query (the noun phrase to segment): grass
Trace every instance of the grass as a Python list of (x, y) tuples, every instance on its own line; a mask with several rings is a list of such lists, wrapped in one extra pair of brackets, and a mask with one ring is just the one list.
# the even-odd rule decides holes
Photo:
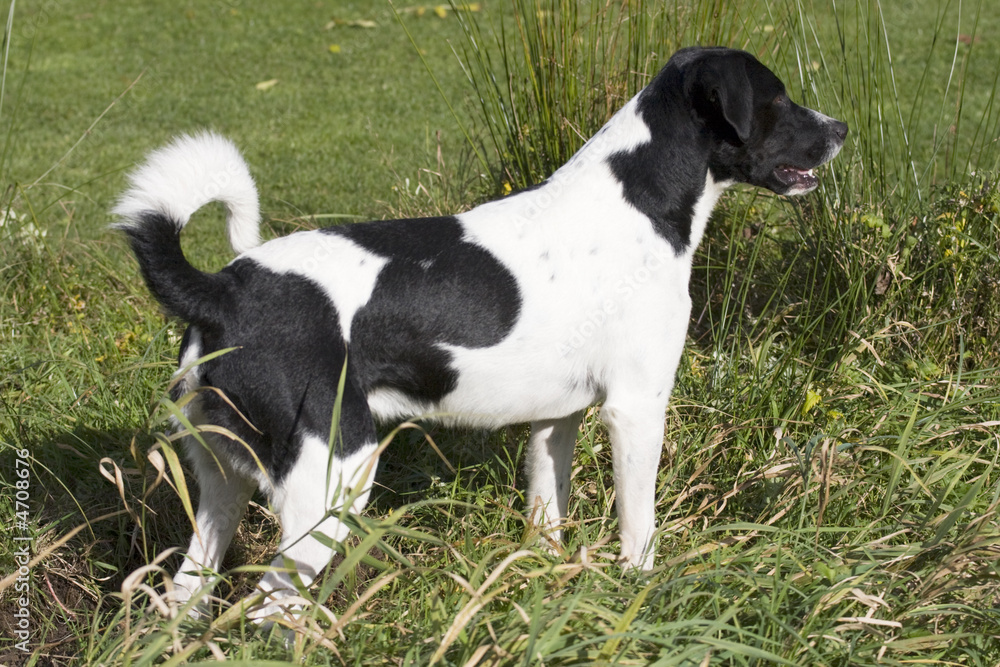
[[(193, 9), (65, 2), (15, 8), (0, 120), (5, 189), (0, 308), (0, 507), (15, 518), (17, 448), (31, 452), (29, 530), (38, 559), (30, 571), (31, 653), (13, 650), (14, 587), (0, 591), (0, 651), (6, 664), (170, 664), (221, 659), (306, 664), (811, 664), (997, 664), (1000, 659), (1000, 446), (996, 436), (1000, 413), (1000, 214), (997, 88), (1000, 22), (984, 3), (770, 2), (673, 2), (648, 15), (622, 3), (482, 3), (479, 11), (437, 17), (433, 7), (395, 6), (450, 104), (442, 101), (390, 8), (330, 3), (293, 7), (217, 3)], [(726, 196), (698, 256), (691, 287), (696, 309), (665, 432), (674, 451), (659, 475), (659, 566), (649, 578), (624, 577), (614, 563), (616, 525), (607, 434), (592, 412), (579, 435), (567, 549), (551, 556), (521, 513), (523, 427), (492, 434), (430, 430), (448, 465), (410, 427), (393, 434), (373, 502), (314, 595), (313, 614), (292, 644), (253, 631), (232, 608), (213, 620), (162, 620), (144, 583), (156, 587), (180, 560), (165, 550), (186, 544), (190, 528), (171, 468), (171, 443), (158, 435), (170, 406), (163, 401), (181, 329), (158, 314), (119, 238), (104, 232), (108, 208), (133, 161), (174, 133), (207, 125), (232, 135), (245, 150), (259, 182), (269, 234), (357, 218), (449, 212), (546, 176), (653, 74), (675, 47), (698, 41), (730, 44), (754, 51), (785, 80), (793, 97), (850, 123), (852, 136), (814, 194), (795, 202), (744, 189)], [(232, 602), (248, 593), (275, 546), (276, 524), (265, 506), (255, 505), (239, 532), (220, 593)], [(217, 210), (191, 224), (184, 240), (202, 267), (228, 261)], [(16, 570), (14, 531), (0, 540), (4, 572)], [(151, 562), (146, 578), (126, 577)]]

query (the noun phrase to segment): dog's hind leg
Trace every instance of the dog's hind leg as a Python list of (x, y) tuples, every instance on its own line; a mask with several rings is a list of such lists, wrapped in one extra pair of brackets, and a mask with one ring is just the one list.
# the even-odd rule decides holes
[[(340, 520), (341, 512), (361, 513), (367, 501), (377, 460), (377, 447), (374, 441), (368, 442), (351, 454), (344, 457), (329, 453), (328, 445), (319, 438), (311, 436), (304, 439), (301, 453), (294, 467), (275, 494), (272, 501), (276, 507), (282, 524), (282, 536), (278, 554), (258, 586), (267, 596), (264, 606), (250, 615), (254, 618), (262, 619), (282, 610), (281, 598), (296, 595), (299, 588), (309, 586), (333, 557), (333, 549), (326, 541), (342, 541), (349, 536), (349, 527)], [(316, 539), (314, 532), (325, 536), (326, 540)]]
[[(340, 542), (348, 537), (350, 529), (341, 519), (343, 512), (361, 513), (367, 501), (377, 465), (378, 451), (373, 421), (363, 395), (348, 382), (343, 402), (341, 420), (335, 442), (328, 445), (329, 438), (310, 434), (302, 436), (300, 452), (291, 469), (276, 487), (271, 499), (278, 513), (282, 526), (282, 536), (278, 554), (258, 586), (267, 596), (262, 606), (249, 615), (260, 620), (284, 610), (281, 599), (293, 595), (313, 582), (334, 556), (330, 540)], [(325, 538), (317, 539), (315, 533)]]
[(561, 537), (561, 526), (567, 514), (573, 453), (582, 413), (575, 413), (562, 419), (534, 422), (531, 426), (531, 435), (528, 445), (526, 466), (529, 478), (525, 508), (536, 524), (547, 529), (552, 540), (558, 542)]
[(201, 443), (191, 440), (187, 444), (189, 458), (193, 465), (199, 488), (199, 499), (196, 517), (196, 529), (185, 558), (173, 581), (175, 588), (173, 598), (181, 604), (200, 592), (201, 597), (208, 595), (204, 571), (215, 572), (219, 570), (226, 551), (244, 514), (257, 483), (234, 471), (224, 456), (214, 457)]

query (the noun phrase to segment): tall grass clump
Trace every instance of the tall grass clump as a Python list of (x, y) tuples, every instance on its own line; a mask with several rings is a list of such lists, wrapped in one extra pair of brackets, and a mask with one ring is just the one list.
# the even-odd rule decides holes
[(747, 8), (736, 3), (718, 2), (689, 3), (678, 0), (645, 8), (636, 3), (616, 1), (579, 3), (568, 0), (517, 0), (486, 12), (483, 20), (473, 13), (455, 12), (467, 37), (459, 48), (466, 75), (475, 93), (487, 151), (493, 157), (491, 174), (497, 193), (523, 188), (543, 180), (566, 161), (607, 119), (647, 82), (674, 50), (690, 40), (729, 43), (737, 39), (748, 19)]

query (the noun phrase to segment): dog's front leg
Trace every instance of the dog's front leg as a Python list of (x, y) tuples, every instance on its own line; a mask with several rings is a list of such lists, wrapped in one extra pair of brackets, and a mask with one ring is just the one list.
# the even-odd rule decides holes
[(602, 416), (609, 428), (612, 448), (614, 480), (621, 546), (621, 560), (625, 568), (637, 568), (647, 571), (653, 568), (655, 550), (653, 539), (656, 526), (655, 509), (656, 482), (663, 441), (665, 411), (666, 405), (660, 402), (643, 402), (638, 399), (624, 402), (606, 403), (602, 410)]
[(532, 423), (527, 455), (526, 467), (529, 480), (525, 510), (538, 526), (548, 529), (548, 536), (556, 543), (561, 539), (561, 526), (567, 514), (573, 453), (582, 413), (575, 413), (562, 419), (542, 421)]

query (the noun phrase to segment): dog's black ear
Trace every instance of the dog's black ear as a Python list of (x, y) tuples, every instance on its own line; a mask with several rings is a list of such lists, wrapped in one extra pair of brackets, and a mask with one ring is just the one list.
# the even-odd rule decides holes
[(688, 83), (697, 96), (696, 106), (707, 106), (707, 117), (716, 118), (718, 114), (734, 131), (740, 142), (746, 142), (751, 134), (753, 117), (753, 94), (745, 64), (742, 60), (726, 57), (707, 58), (693, 73), (695, 79)]
[(742, 62), (732, 68), (726, 68), (717, 89), (717, 96), (722, 114), (736, 132), (741, 142), (746, 142), (750, 135), (752, 129), (753, 103), (753, 95), (746, 69)]

